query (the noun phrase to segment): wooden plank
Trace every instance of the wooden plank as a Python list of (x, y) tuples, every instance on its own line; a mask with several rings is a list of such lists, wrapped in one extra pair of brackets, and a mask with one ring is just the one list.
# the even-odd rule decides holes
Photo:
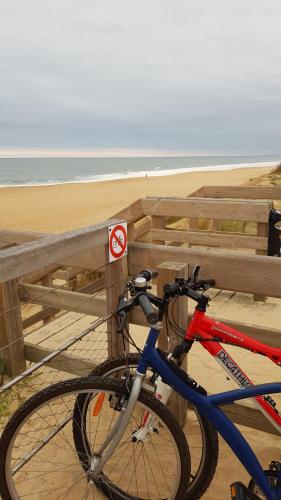
[(41, 311), (39, 311), (28, 317), (24, 319), (22, 323), (23, 329), (26, 329), (41, 321), (50, 316), (50, 314), (56, 314), (61, 311), (60, 310), (46, 307)]
[(25, 356), (24, 352), (23, 331), (21, 317), (21, 307), (19, 297), (19, 285), (17, 280), (13, 280), (0, 285), (0, 358), (4, 364), (4, 370), (9, 376), (13, 377), (23, 372), (26, 368)]
[(203, 197), (201, 198), (205, 197), (205, 187), (203, 186), (201, 187), (195, 191), (188, 195), (188, 197)]
[[(268, 224), (258, 223), (257, 226), (257, 236), (260, 237), (265, 237), (268, 241), (269, 228)], [(255, 301), (263, 301), (263, 303), (266, 299), (266, 296), (262, 294), (254, 294), (253, 298), (254, 298)], [(263, 250), (257, 249), (256, 252), (257, 255), (267, 255), (267, 248)]]
[(71, 267), (67, 269), (61, 269), (57, 270), (54, 274), (54, 278), (63, 280), (67, 281), (81, 273), (81, 268), (73, 267)]
[(267, 200), (281, 200), (281, 186), (204, 186), (190, 196), (197, 197), (224, 198), (240, 199)]
[[(166, 225), (166, 221), (164, 217), (152, 216), (152, 228), (159, 229), (165, 229)], [(160, 245), (165, 245), (165, 241), (163, 240), (156, 240), (156, 239), (152, 241), (153, 244)]]
[(160, 216), (196, 217), (199, 218), (247, 221), (268, 222), (269, 212), (271, 206), (271, 202), (257, 201), (250, 202), (235, 200), (223, 200), (200, 198), (180, 198), (176, 199), (156, 198), (151, 198), (142, 199), (143, 208), (145, 215)]
[(135, 239), (137, 239), (141, 237), (145, 234), (149, 232), (152, 226), (152, 222), (151, 218), (146, 218), (143, 223), (136, 226), (134, 230), (134, 235)]
[[(176, 277), (188, 277), (188, 266), (183, 263), (166, 261), (156, 267), (159, 273), (157, 283), (157, 296), (163, 296), (163, 288), (166, 283), (174, 282)], [(186, 420), (187, 402), (173, 390), (168, 402), (168, 406), (182, 427), (185, 423)], [(167, 330), (166, 322), (163, 320), (158, 342), (158, 346), (164, 351), (172, 352), (175, 346), (179, 344), (179, 337), (170, 328)], [(173, 318), (179, 327), (185, 330), (187, 328), (188, 314), (188, 306), (187, 297), (181, 297), (180, 300), (176, 301), (173, 308)], [(186, 371), (187, 367), (187, 358), (186, 356), (181, 368)]]
[(89, 294), (93, 294), (105, 288), (105, 277), (103, 276), (99, 278), (78, 289), (79, 292), (81, 292)]
[(277, 429), (273, 426), (259, 410), (255, 408), (237, 403), (233, 403), (235, 404), (222, 406), (221, 408), (226, 415), (235, 423), (241, 425), (259, 430), (267, 433), (274, 434), (281, 436)]
[(257, 249), (266, 251), (267, 246), (267, 237), (259, 237), (245, 234), (243, 235), (237, 235), (229, 234), (224, 232), (202, 231), (187, 230), (183, 231), (173, 230), (164, 230), (152, 229), (151, 231), (152, 239), (161, 239), (165, 241), (172, 241), (191, 244), (195, 245), (214, 246), (239, 249), (246, 248)]
[(21, 276), (20, 280), (29, 283), (35, 283), (39, 281), (47, 275), (47, 274), (55, 272), (60, 266), (58, 265), (49, 265), (51, 266), (42, 267), (38, 270), (32, 272), (25, 275)]
[(34, 232), (25, 232), (21, 231), (9, 230), (2, 228), (0, 230), (0, 242), (2, 242), (8, 244), (16, 243), (18, 245), (26, 242), (35, 240), (48, 236), (48, 233)]
[(127, 221), (128, 224), (131, 224), (142, 218), (144, 216), (141, 199), (139, 199), (127, 207), (123, 209), (117, 213), (111, 218), (116, 219), (121, 219)]
[[(170, 261), (166, 261), (157, 266), (158, 275), (157, 284), (157, 295), (161, 297), (163, 294), (163, 288), (165, 284), (174, 282), (176, 277), (188, 277), (188, 267), (185, 263)], [(188, 322), (188, 306), (187, 297), (182, 297), (174, 304), (173, 315), (178, 325), (185, 330)], [(159, 337), (158, 345), (162, 350), (171, 352), (175, 346), (179, 343), (179, 337), (172, 331), (167, 332), (166, 325), (163, 321), (163, 327)], [(169, 334), (169, 343), (168, 340), (168, 332)]]
[(104, 247), (102, 246), (86, 252), (85, 252), (73, 257), (68, 258), (61, 261), (61, 265), (72, 266), (79, 268), (81, 272), (86, 269), (94, 271), (99, 269), (106, 265), (107, 261), (107, 257), (104, 251)]
[(101, 317), (106, 316), (106, 304), (104, 299), (93, 297), (88, 294), (78, 292), (74, 292), (62, 289), (55, 289), (38, 285), (24, 284), (20, 284), (20, 297), (23, 302), (28, 301), (38, 304), (61, 310), (70, 310), (94, 316)]
[(26, 243), (18, 247), (14, 247), (0, 251), (0, 282), (6, 281), (29, 273), (51, 264), (57, 264), (63, 260), (80, 254), (86, 251), (93, 250), (98, 247), (107, 244), (108, 240), (108, 226), (121, 221), (108, 221), (92, 226), (56, 235), (51, 235), (36, 241)]
[[(74, 356), (66, 353), (59, 354), (53, 359), (45, 364), (45, 366), (72, 374), (78, 376), (86, 376), (98, 365), (95, 362), (86, 360), (80, 357)], [(28, 342), (25, 342), (25, 353), (27, 361), (35, 362), (39, 361), (53, 352), (53, 350), (46, 347), (38, 346)]]
[(105, 281), (106, 279), (107, 314), (114, 314), (107, 322), (108, 341), (108, 357), (114, 357), (129, 351), (129, 344), (118, 331), (115, 314), (119, 299), (119, 297), (128, 279), (127, 262), (127, 257), (124, 257), (111, 263), (106, 266)]
[(142, 268), (154, 268), (162, 262), (168, 260), (183, 262), (193, 265), (202, 265), (202, 278), (212, 278), (216, 280), (216, 288), (221, 289), (251, 293), (259, 293), (266, 296), (281, 297), (281, 259), (275, 257), (263, 256), (259, 256), (227, 250), (222, 251), (218, 250), (199, 249), (179, 248), (167, 246), (155, 245), (143, 243), (130, 243), (128, 255), (129, 271), (129, 275), (136, 275)]
[[(53, 287), (53, 277), (52, 273), (50, 273), (48, 274), (42, 278), (41, 282), (42, 286), (47, 287)], [(43, 320), (43, 325), (47, 324), (54, 319), (55, 315), (56, 309), (52, 309), (54, 310), (50, 312), (49, 316), (45, 316)], [(46, 310), (50, 311), (50, 308), (46, 306), (42, 305), (42, 310)]]

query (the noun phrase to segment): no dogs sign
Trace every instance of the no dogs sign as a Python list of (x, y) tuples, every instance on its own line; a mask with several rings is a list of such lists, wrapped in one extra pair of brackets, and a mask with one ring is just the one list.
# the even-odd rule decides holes
[(116, 225), (108, 227), (109, 241), (109, 262), (112, 262), (123, 257), (125, 255), (127, 255), (127, 223), (121, 223)]

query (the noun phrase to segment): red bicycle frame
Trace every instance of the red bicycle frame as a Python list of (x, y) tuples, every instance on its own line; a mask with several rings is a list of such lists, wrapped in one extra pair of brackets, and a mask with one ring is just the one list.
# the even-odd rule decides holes
[[(203, 347), (208, 351), (223, 368), (231, 379), (235, 381), (240, 387), (250, 387), (254, 386), (251, 380), (221, 345), (220, 342), (243, 348), (270, 358), (276, 365), (281, 366), (281, 349), (273, 348), (251, 338), (241, 332), (230, 327), (223, 323), (208, 317), (205, 313), (195, 308), (194, 314), (185, 334), (185, 339), (189, 341), (195, 340), (200, 342)], [(275, 407), (275, 402), (270, 396), (258, 396), (252, 399), (255, 404), (281, 434), (281, 416)]]

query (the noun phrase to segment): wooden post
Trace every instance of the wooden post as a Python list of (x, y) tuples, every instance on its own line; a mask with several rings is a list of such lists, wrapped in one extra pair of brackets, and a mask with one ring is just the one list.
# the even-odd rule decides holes
[[(46, 275), (41, 279), (41, 284), (44, 286), (49, 287), (53, 287), (53, 277), (52, 273), (50, 273)], [(43, 325), (47, 324), (54, 319), (55, 314), (51, 314), (49, 315), (44, 317), (43, 320)], [(50, 309), (46, 306), (42, 306), (42, 311), (44, 311), (44, 309)]]
[(135, 241), (135, 234), (134, 223), (132, 223), (128, 225), (127, 231), (128, 237), (128, 241)]
[[(183, 277), (187, 278), (188, 274), (188, 266), (184, 263), (166, 261), (159, 265), (157, 269), (159, 273), (157, 287), (157, 292), (160, 297), (163, 293), (163, 286), (166, 284), (174, 281), (176, 277)], [(187, 407), (186, 401), (176, 393), (174, 392), (170, 398), (168, 405), (174, 415), (178, 420), (182, 427), (185, 423)], [(171, 329), (167, 332), (165, 320), (163, 322), (163, 327), (158, 340), (158, 345), (161, 350), (171, 352), (174, 347), (180, 343), (180, 339)], [(188, 318), (187, 297), (181, 297), (176, 302), (173, 311), (173, 317), (178, 325), (185, 330), (187, 326)], [(181, 367), (186, 370), (187, 366), (187, 358)], [(167, 334), (169, 332), (169, 343)]]
[[(265, 237), (268, 238), (268, 230), (269, 232), (268, 224), (266, 223), (257, 223), (257, 236), (261, 237)], [(254, 294), (253, 297), (254, 301), (260, 301), (264, 302), (266, 301), (266, 297), (262, 295), (256, 294)], [(267, 254), (266, 250), (256, 250), (256, 254), (259, 255), (267, 255)]]
[[(109, 264), (107, 264), (105, 272), (105, 280), (107, 303), (107, 314), (115, 313), (121, 291), (123, 290), (128, 279), (127, 262), (127, 257), (124, 257)], [(117, 333), (117, 324), (115, 314), (107, 321), (108, 341), (108, 357), (115, 357), (129, 351), (129, 346), (126, 340), (123, 341), (123, 337), (121, 333)]]
[[(166, 225), (165, 217), (161, 216), (152, 216), (152, 228), (155, 229), (165, 229)], [(165, 241), (163, 240), (155, 240), (151, 242), (154, 244), (163, 245), (165, 245)]]
[(26, 365), (24, 349), (23, 331), (20, 306), (19, 291), (19, 285), (17, 280), (11, 280), (0, 285), (0, 358), (4, 364), (4, 370), (9, 376), (13, 377), (21, 373), (26, 369)]

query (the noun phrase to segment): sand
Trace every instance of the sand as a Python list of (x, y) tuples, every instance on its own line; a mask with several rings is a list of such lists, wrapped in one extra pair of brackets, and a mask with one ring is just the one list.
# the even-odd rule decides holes
[(43, 186), (0, 188), (0, 199), (1, 227), (9, 229), (48, 232), (61, 232), (92, 224), (109, 218), (117, 212), (139, 198), (146, 196), (186, 196), (204, 185), (240, 185), (253, 177), (267, 173), (270, 168), (253, 168), (237, 169), (226, 171), (214, 171), (196, 172), (159, 177), (126, 179), (113, 181)]
[[(270, 170), (267, 166), (263, 168), (250, 168), (211, 172), (195, 172), (164, 177), (130, 179), (107, 182), (29, 187), (1, 188), (0, 193), (1, 227), (7, 229), (50, 232), (60, 232), (91, 224), (108, 218), (140, 197), (152, 195), (186, 196), (204, 185), (241, 185), (251, 178), (265, 174)], [(267, 326), (278, 327), (281, 309), (279, 299), (270, 299), (265, 303), (254, 303), (250, 297), (237, 295), (237, 304), (235, 300), (222, 302), (220, 306), (215, 302), (213, 312), (225, 318), (247, 322), (263, 324)], [(217, 499), (222, 500), (229, 498), (229, 484), (235, 480), (248, 481), (247, 475), (239, 462), (226, 445), (221, 440), (219, 463), (216, 476), (209, 490), (204, 497), (205, 500)], [(219, 368), (200, 346), (196, 346), (190, 356), (189, 369), (194, 377), (213, 392), (230, 388)], [(243, 433), (250, 442), (265, 468), (271, 459), (280, 460), (279, 438), (264, 433), (243, 428)], [(242, 359), (243, 365), (249, 376), (260, 381), (280, 380), (279, 368), (257, 356), (239, 350), (238, 362)], [(139, 331), (139, 339), (143, 339), (144, 329)]]

